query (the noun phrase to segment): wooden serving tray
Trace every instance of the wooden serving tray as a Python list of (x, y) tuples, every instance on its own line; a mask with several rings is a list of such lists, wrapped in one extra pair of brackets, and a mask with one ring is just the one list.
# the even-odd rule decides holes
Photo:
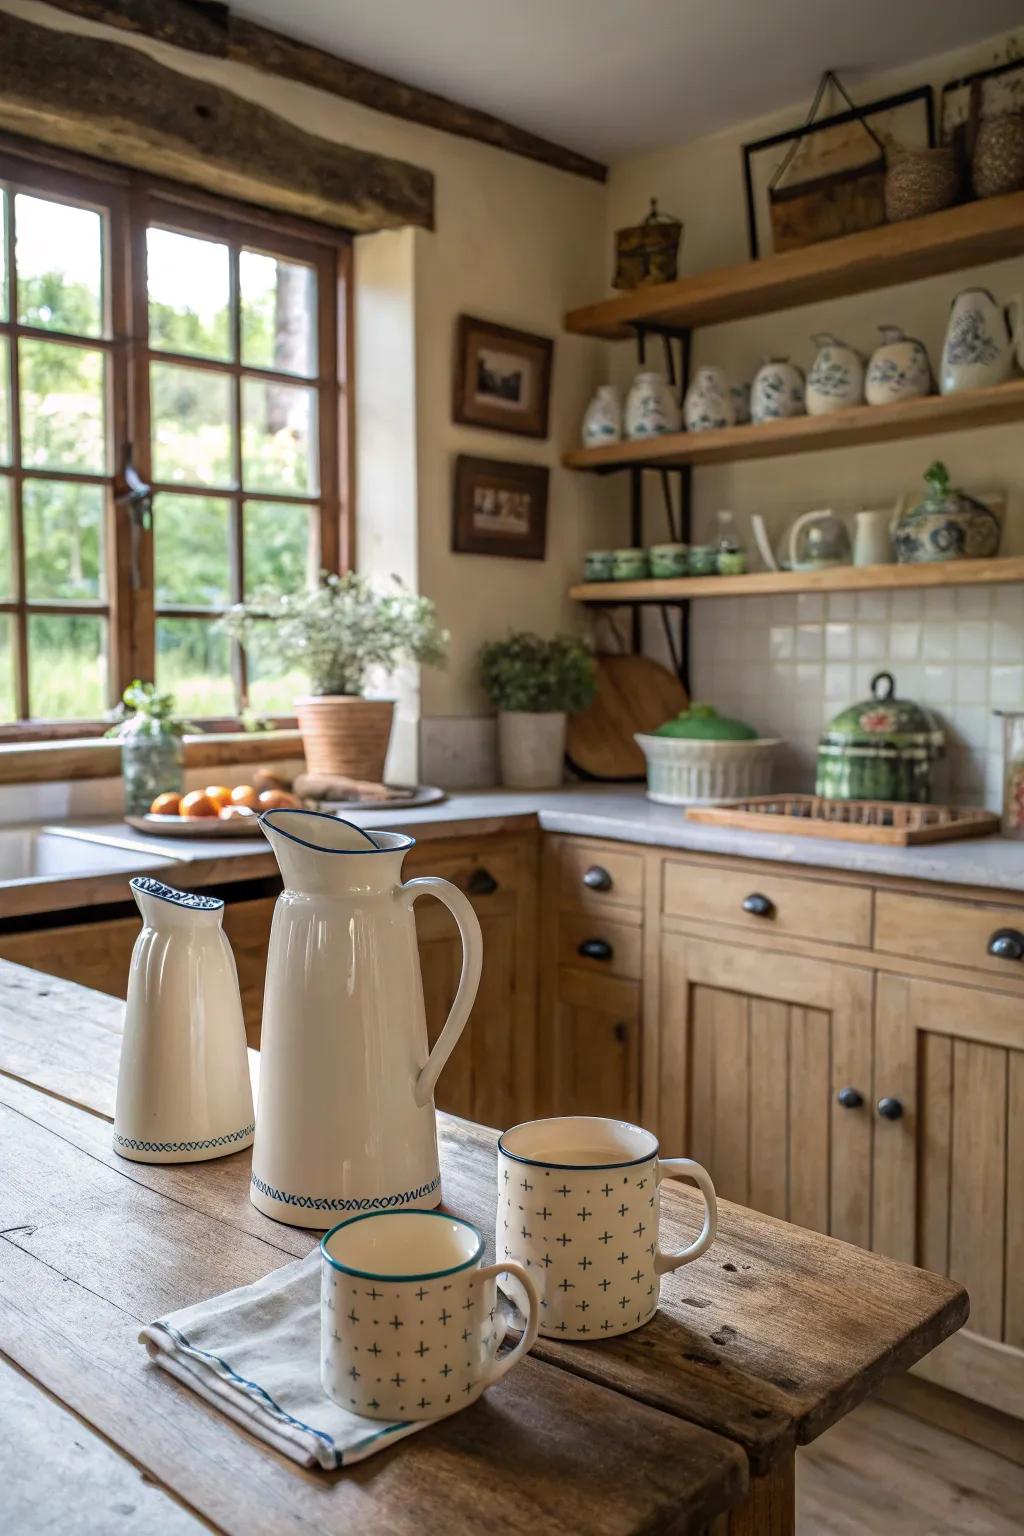
[(997, 833), (1001, 818), (986, 810), (880, 801), (831, 800), (808, 794), (758, 796), (714, 806), (688, 807), (687, 818), (698, 822), (761, 831), (902, 846), (931, 843)]

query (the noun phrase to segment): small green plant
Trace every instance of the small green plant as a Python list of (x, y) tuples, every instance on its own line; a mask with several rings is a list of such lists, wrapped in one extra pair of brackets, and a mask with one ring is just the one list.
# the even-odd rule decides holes
[(354, 572), (342, 576), (322, 574), (319, 587), (289, 594), (261, 594), (230, 609), (221, 622), (222, 630), (247, 648), (272, 648), (277, 660), (308, 675), (311, 694), (361, 696), (372, 668), (390, 671), (407, 662), (444, 665), (449, 635), (439, 624), (433, 602), (410, 591), (395, 577), (393, 591), (380, 593), (366, 578)]
[(480, 650), (480, 681), (492, 704), (501, 711), (576, 713), (590, 704), (596, 690), (595, 669), (592, 656), (580, 638), (569, 635), (557, 635), (549, 640), (529, 632), (520, 632), (485, 644)]
[(107, 737), (121, 738), (138, 736), (168, 738), (197, 733), (198, 727), (175, 714), (175, 702), (173, 694), (158, 692), (155, 684), (136, 679), (125, 689), (121, 700), (113, 712), (114, 725), (105, 733)]

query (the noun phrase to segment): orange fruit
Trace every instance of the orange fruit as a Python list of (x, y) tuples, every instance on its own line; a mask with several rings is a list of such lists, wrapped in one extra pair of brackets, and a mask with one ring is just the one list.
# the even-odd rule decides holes
[(204, 792), (207, 797), (216, 807), (218, 811), (231, 800), (231, 791), (229, 787), (222, 785), (207, 785)]
[(218, 808), (203, 790), (195, 790), (185, 795), (182, 799), (180, 805), (180, 814), (185, 817), (200, 818), (209, 818), (218, 816)]
[(296, 809), (300, 808), (301, 804), (297, 797), (283, 790), (277, 789), (268, 789), (259, 794), (259, 806), (262, 811), (287, 808)]
[(180, 812), (181, 797), (177, 793), (166, 792), (157, 796), (152, 803), (150, 809), (150, 814), (177, 816)]
[(230, 795), (230, 801), (232, 805), (255, 810), (258, 804), (258, 792), (252, 784), (241, 784), (232, 789)]

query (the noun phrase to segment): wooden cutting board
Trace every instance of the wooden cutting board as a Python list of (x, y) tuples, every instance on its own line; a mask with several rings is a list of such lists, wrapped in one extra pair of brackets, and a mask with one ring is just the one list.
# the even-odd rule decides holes
[(643, 781), (646, 775), (644, 755), (633, 739), (634, 732), (650, 732), (688, 706), (687, 693), (674, 673), (658, 662), (641, 655), (606, 655), (597, 656), (597, 696), (586, 710), (569, 717), (566, 752), (571, 766), (583, 778), (614, 781)]

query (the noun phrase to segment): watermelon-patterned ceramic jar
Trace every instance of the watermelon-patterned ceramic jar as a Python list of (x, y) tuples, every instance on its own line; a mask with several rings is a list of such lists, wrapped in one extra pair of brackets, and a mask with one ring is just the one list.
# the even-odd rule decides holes
[(932, 766), (944, 749), (944, 735), (932, 714), (912, 701), (896, 698), (893, 675), (882, 671), (871, 680), (872, 698), (845, 709), (833, 720), (820, 740), (818, 751), (816, 793), (824, 798), (928, 803), (932, 796)]

